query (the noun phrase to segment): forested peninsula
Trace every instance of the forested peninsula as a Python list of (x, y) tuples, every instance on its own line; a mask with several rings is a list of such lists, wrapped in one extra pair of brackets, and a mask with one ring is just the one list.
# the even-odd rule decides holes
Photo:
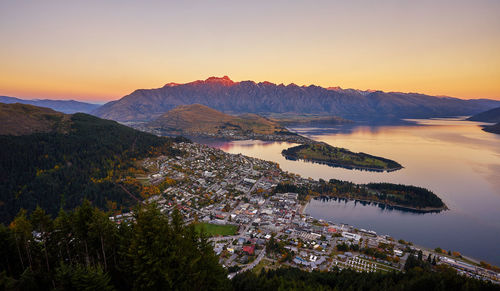
[(433, 192), (424, 188), (408, 185), (385, 183), (356, 184), (351, 182), (332, 179), (327, 182), (320, 179), (319, 183), (309, 187), (305, 186), (299, 186), (280, 182), (274, 191), (277, 193), (284, 192), (292, 192), (299, 193), (300, 198), (306, 200), (313, 198), (321, 198), (325, 199), (334, 198), (339, 198), (343, 199), (377, 203), (381, 205), (392, 207), (402, 210), (412, 211), (424, 213), (427, 212), (437, 212), (448, 209), (444, 202)]
[(282, 155), (286, 158), (292, 160), (303, 160), (327, 165), (335, 167), (341, 167), (351, 169), (356, 169), (372, 171), (393, 171), (401, 169), (402, 165), (394, 161), (384, 158), (371, 155), (364, 153), (355, 153), (343, 148), (334, 147), (322, 142), (316, 143), (304, 144), (289, 148), (282, 151)]

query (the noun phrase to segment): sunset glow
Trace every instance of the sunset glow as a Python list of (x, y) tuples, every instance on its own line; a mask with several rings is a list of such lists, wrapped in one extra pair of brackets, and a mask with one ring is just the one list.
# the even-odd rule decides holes
[(316, 1), (312, 3), (308, 1), (191, 1), (185, 2), (149, 1), (15, 1), (0, 0), (0, 34), (2, 38), (0, 49), (0, 95), (31, 98), (74, 99), (90, 101), (107, 101), (117, 99), (139, 88), (158, 88), (170, 82), (185, 83), (214, 76), (228, 76), (235, 81), (249, 80), (302, 85), (339, 86), (343, 88), (374, 89), (389, 91), (415, 92), (464, 98), (485, 98), (500, 99), (500, 1)]

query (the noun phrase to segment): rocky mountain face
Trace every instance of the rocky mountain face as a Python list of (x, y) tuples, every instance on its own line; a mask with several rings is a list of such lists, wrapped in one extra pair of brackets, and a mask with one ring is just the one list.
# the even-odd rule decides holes
[(372, 91), (364, 91), (349, 89), (345, 90), (338, 88), (325, 88), (317, 86), (298, 86), (294, 84), (285, 85), (266, 82), (257, 83), (250, 81), (234, 82), (226, 76), (221, 78), (212, 77), (205, 80), (183, 84), (169, 83), (162, 88), (137, 90), (119, 100), (110, 102), (91, 112), (100, 117), (125, 122), (151, 121), (157, 118), (167, 111), (180, 105), (201, 104), (226, 113), (255, 113), (263, 115), (276, 113), (299, 114), (333, 115), (353, 120), (374, 120), (408, 118), (422, 118), (469, 115), (500, 106), (500, 101), (483, 99), (479, 100), (464, 100), (455, 98), (430, 96), (416, 93), (405, 93)]
[(71, 100), (52, 100), (48, 99), (38, 100), (39, 99), (31, 100), (23, 99), (12, 97), (4, 96), (0, 96), (0, 103), (5, 103), (9, 104), (14, 103), (28, 104), (43, 107), (47, 107), (63, 113), (72, 114), (78, 112), (85, 113), (89, 113), (97, 108), (101, 105)]
[(500, 121), (500, 107), (498, 107), (475, 115), (468, 118), (468, 120), (473, 121), (487, 122), (494, 123), (499, 123)]

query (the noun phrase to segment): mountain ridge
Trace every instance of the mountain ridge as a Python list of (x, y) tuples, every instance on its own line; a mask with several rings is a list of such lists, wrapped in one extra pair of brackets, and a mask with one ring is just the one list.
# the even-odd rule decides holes
[(4, 96), (0, 96), (0, 103), (4, 103), (8, 104), (15, 103), (28, 104), (41, 107), (47, 107), (67, 114), (71, 114), (79, 112), (84, 113), (89, 113), (94, 110), (101, 106), (100, 105), (91, 103), (84, 102), (73, 100), (63, 100), (41, 99), (23, 99), (15, 97)]
[(0, 103), (0, 124), (3, 124), (0, 128), (0, 135), (12, 135), (16, 136), (37, 133), (47, 133), (52, 132), (67, 133), (71, 123), (69, 115), (55, 111), (49, 108), (39, 107), (33, 105), (17, 103), (8, 104)]
[(95, 116), (125, 122), (144, 122), (154, 120), (167, 111), (180, 105), (201, 104), (225, 113), (254, 113), (266, 116), (273, 113), (310, 114), (329, 116), (333, 115), (352, 120), (369, 120), (457, 116), (470, 115), (496, 107), (500, 106), (500, 101), (484, 99), (478, 100), (464, 100), (456, 98), (444, 98), (415, 93), (405, 93), (374, 91), (364, 91), (352, 89), (329, 89), (314, 85), (300, 86), (292, 83), (287, 85), (264, 82), (245, 81), (233, 82), (229, 77), (225, 76), (221, 78), (214, 77), (183, 84), (177, 84), (167, 83), (164, 87), (153, 89), (138, 89), (118, 100), (107, 103), (92, 112)]
[(500, 107), (496, 108), (494, 108), (477, 114), (470, 117), (466, 120), (475, 121), (486, 122), (495, 123), (499, 123), (500, 121)]

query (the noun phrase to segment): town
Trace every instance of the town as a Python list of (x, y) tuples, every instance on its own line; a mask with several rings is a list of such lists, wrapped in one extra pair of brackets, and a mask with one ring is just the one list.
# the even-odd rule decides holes
[[(137, 178), (144, 183), (156, 186), (161, 192), (145, 198), (144, 203), (155, 203), (166, 216), (176, 209), (180, 210), (187, 224), (193, 223), (198, 230), (202, 230), (209, 235), (221, 264), (228, 270), (230, 279), (240, 272), (250, 270), (269, 269), (287, 266), (308, 270), (353, 269), (360, 272), (380, 272), (403, 271), (409, 257), (413, 256), (432, 265), (447, 266), (464, 275), (500, 284), (500, 273), (483, 267), (457, 253), (446, 252), (438, 248), (434, 250), (418, 247), (401, 239), (397, 240), (386, 235), (380, 235), (371, 230), (359, 229), (352, 226), (313, 218), (304, 212), (310, 197), (301, 197), (296, 193), (277, 191), (277, 186), (282, 183), (310, 187), (319, 182), (282, 171), (278, 164), (237, 154), (229, 154), (217, 149), (196, 143), (182, 142), (172, 145), (183, 152), (185, 156), (148, 158), (140, 162), (146, 174)], [(133, 221), (133, 212), (128, 212), (109, 217), (117, 223), (129, 223)]]

